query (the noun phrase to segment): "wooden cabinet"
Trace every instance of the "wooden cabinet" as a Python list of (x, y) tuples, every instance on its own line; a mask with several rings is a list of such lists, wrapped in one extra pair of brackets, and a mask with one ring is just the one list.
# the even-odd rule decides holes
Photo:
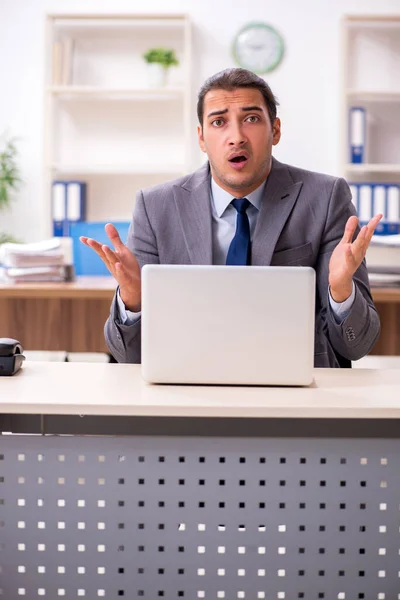
[[(32, 283), (13, 285), (0, 283), (0, 336), (19, 339), (27, 350), (60, 350), (72, 352), (107, 352), (103, 334), (104, 324), (107, 319), (116, 284), (112, 277), (79, 277), (75, 283), (56, 284), (52, 283), (36, 284)], [(381, 320), (382, 328), (381, 335), (371, 354), (386, 355), (400, 355), (400, 289), (392, 288), (373, 288), (372, 292)]]

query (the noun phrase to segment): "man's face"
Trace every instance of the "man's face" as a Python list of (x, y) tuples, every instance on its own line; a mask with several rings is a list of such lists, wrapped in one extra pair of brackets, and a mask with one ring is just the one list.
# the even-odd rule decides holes
[(280, 139), (280, 120), (276, 118), (272, 127), (263, 96), (259, 90), (248, 88), (239, 88), (233, 91), (215, 90), (208, 91), (204, 99), (203, 127), (198, 126), (198, 136), (200, 147), (207, 154), (210, 163), (212, 176), (218, 185), (236, 197), (243, 197), (255, 190), (268, 177), (271, 167), (272, 146), (277, 144)]

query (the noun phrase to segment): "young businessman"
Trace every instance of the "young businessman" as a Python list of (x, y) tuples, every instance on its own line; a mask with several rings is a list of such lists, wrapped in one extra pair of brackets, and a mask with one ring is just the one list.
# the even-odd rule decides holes
[(120, 362), (140, 363), (141, 331), (141, 267), (147, 263), (192, 264), (304, 265), (315, 268), (317, 285), (315, 341), (315, 367), (340, 367), (367, 354), (379, 335), (380, 322), (371, 297), (364, 256), (381, 214), (376, 216), (360, 230), (347, 183), (342, 179), (308, 171), (280, 163), (272, 157), (272, 147), (280, 141), (281, 121), (276, 116), (277, 100), (264, 80), (244, 69), (227, 69), (205, 81), (198, 98), (198, 138), (201, 149), (207, 154), (208, 162), (197, 171), (179, 179), (138, 192), (132, 222), (125, 246), (112, 223), (105, 226), (114, 250), (87, 237), (80, 240), (97, 252), (119, 284), (105, 328), (106, 342), (112, 354)]

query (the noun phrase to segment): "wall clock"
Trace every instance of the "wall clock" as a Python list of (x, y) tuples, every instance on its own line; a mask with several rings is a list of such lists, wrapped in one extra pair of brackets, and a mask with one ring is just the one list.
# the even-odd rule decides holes
[(233, 55), (237, 64), (242, 67), (261, 75), (269, 72), (276, 68), (282, 59), (284, 51), (284, 43), (282, 38), (276, 29), (264, 23), (257, 22), (247, 24), (236, 34), (233, 44)]

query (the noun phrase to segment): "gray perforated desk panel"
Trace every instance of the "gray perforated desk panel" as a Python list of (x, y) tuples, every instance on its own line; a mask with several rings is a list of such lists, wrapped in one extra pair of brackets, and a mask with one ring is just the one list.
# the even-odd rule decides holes
[(400, 444), (398, 419), (363, 419), (215, 418), (18, 414), (0, 414), (0, 430), (20, 434), (0, 436), (0, 591), (5, 600), (48, 598), (125, 598), (252, 599), (394, 600), (400, 598)]

